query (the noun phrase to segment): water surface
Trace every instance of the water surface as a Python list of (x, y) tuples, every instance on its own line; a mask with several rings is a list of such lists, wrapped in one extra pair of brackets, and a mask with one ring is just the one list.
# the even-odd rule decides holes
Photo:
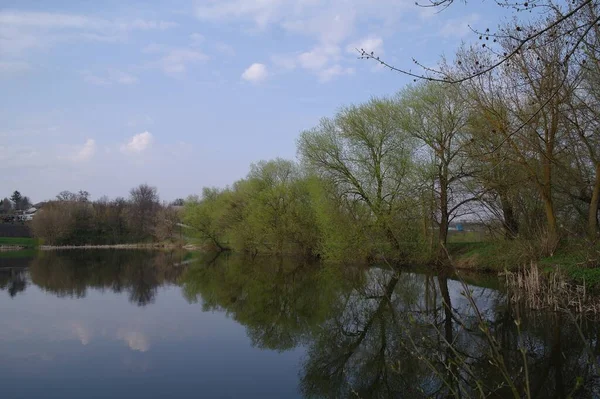
[[(510, 397), (501, 368), (490, 363), (491, 347), (502, 353), (506, 370), (518, 390), (525, 385), (524, 350), (533, 397), (598, 396), (598, 380), (595, 366), (599, 355), (598, 323), (555, 313), (527, 312), (509, 307), (495, 276), (464, 276), (465, 286), (455, 278), (415, 272), (395, 272), (385, 267), (344, 267), (319, 265), (291, 259), (133, 251), (103, 251), (45, 252), (32, 257), (0, 259), (0, 385), (3, 398), (146, 398), (383, 397), (444, 397), (453, 392), (468, 396), (477, 380), (497, 397)], [(490, 334), (482, 333), (481, 320), (489, 324)], [(580, 380), (584, 388), (573, 391)], [(464, 293), (466, 288), (472, 292), (469, 299)]]

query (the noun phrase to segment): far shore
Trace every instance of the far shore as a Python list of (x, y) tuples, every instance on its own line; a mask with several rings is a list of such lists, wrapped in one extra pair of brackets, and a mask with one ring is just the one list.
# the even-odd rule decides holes
[(197, 246), (189, 244), (185, 245), (177, 244), (153, 243), (142, 243), (138, 244), (126, 244), (104, 245), (41, 245), (33, 247), (18, 245), (11, 245), (4, 244), (0, 245), (0, 252), (19, 251), (30, 249), (35, 249), (43, 251), (61, 250), (80, 249), (164, 249), (169, 250), (182, 249), (191, 251), (200, 249)]
[(79, 249), (177, 249), (194, 250), (199, 249), (193, 245), (189, 245), (157, 243), (140, 243), (138, 244), (125, 244), (103, 245), (61, 245), (57, 246), (51, 245), (41, 245), (37, 247), (40, 250), (47, 251), (56, 250)]

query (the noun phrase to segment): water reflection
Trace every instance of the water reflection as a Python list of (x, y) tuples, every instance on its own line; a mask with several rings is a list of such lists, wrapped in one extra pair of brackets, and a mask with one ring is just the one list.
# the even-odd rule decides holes
[[(108, 353), (114, 353), (124, 370), (149, 376), (144, 382), (150, 387), (161, 374), (183, 394), (197, 392), (191, 370), (201, 369), (213, 382), (210, 389), (217, 396), (291, 396), (295, 392), (303, 397), (420, 398), (470, 397), (475, 396), (508, 397), (521, 396), (528, 385), (533, 397), (599, 397), (600, 389), (597, 366), (600, 353), (599, 323), (556, 313), (531, 312), (506, 306), (506, 297), (487, 280), (470, 279), (467, 287), (451, 276), (392, 271), (388, 268), (337, 267), (308, 263), (292, 259), (181, 254), (131, 251), (49, 252), (33, 259), (28, 267), (0, 268), (0, 289), (8, 292), (25, 316), (9, 314), (5, 305), (4, 325), (0, 319), (0, 352), (18, 358), (25, 347), (37, 360), (66, 366), (66, 355), (74, 367), (84, 359), (91, 372), (107, 378)], [(60, 304), (61, 313), (49, 313), (57, 304), (46, 305), (34, 297), (25, 302), (28, 292), (40, 289), (54, 297), (69, 300)], [(110, 299), (124, 293), (132, 306), (126, 309)], [(60, 344), (66, 335), (72, 337), (84, 351)], [(234, 394), (232, 381), (248, 378)], [(235, 336), (238, 326), (245, 339), (223, 340)], [(117, 341), (126, 354), (106, 345)], [(149, 388), (139, 393), (151, 398), (156, 392)], [(267, 382), (256, 384), (260, 371)], [(28, 371), (32, 357), (21, 368)], [(0, 360), (0, 372), (8, 367)]]
[[(325, 268), (291, 261), (266, 259), (255, 260), (231, 257), (209, 266), (195, 265), (184, 274), (182, 281), (186, 297), (192, 300), (203, 299), (205, 310), (222, 310), (247, 327), (252, 343), (262, 348), (282, 350), (302, 345), (307, 348), (300, 372), (300, 390), (305, 397), (467, 397), (492, 394), (498, 397), (511, 397), (516, 391), (521, 395), (529, 384), (533, 397), (567, 397), (570, 393), (583, 397), (599, 395), (597, 367), (599, 324), (584, 320), (575, 323), (566, 316), (550, 313), (526, 313), (514, 314), (500, 291), (465, 285), (448, 277), (396, 272), (375, 268), (363, 271)], [(465, 289), (471, 290), (472, 295), (463, 295)]]
[(5, 290), (7, 291), (11, 298), (15, 297), (18, 293), (25, 291), (27, 284), (25, 269), (16, 267), (9, 267), (0, 269), (0, 291)]
[(84, 251), (48, 252), (42, 253), (31, 262), (29, 269), (31, 281), (39, 287), (60, 297), (71, 297), (84, 298), (89, 288), (109, 290), (115, 293), (127, 292), (132, 303), (143, 306), (153, 303), (156, 297), (158, 288), (165, 284), (176, 284), (183, 270), (180, 265), (185, 262), (186, 253), (173, 252), (122, 251)]

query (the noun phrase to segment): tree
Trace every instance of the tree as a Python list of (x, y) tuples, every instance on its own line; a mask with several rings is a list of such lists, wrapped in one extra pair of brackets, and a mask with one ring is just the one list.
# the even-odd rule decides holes
[(2, 212), (6, 214), (10, 213), (11, 212), (13, 208), (13, 204), (12, 203), (8, 198), (4, 198), (4, 199), (2, 202)]
[(22, 210), (26, 210), (30, 208), (32, 205), (30, 200), (29, 197), (25, 196), (24, 196), (21, 201), (21, 208)]
[(229, 190), (221, 190), (214, 188), (203, 188), (202, 198), (194, 197), (189, 197), (185, 203), (184, 216), (184, 222), (193, 228), (195, 232), (202, 241), (220, 251), (224, 251), (229, 249), (225, 239), (229, 226), (226, 220), (226, 215), (229, 206), (227, 197), (231, 194)]
[(317, 175), (334, 184), (340, 196), (350, 201), (359, 201), (368, 207), (376, 224), (384, 233), (391, 245), (400, 253), (402, 247), (394, 229), (393, 222), (394, 217), (398, 216), (402, 201), (410, 198), (410, 175), (414, 142), (398, 124), (398, 107), (396, 102), (390, 99), (373, 99), (366, 104), (344, 108), (332, 119), (323, 118), (317, 127), (302, 133), (299, 140), (299, 152), (303, 160)]
[(58, 201), (77, 202), (88, 202), (90, 194), (87, 191), (81, 190), (76, 193), (71, 192), (66, 190), (61, 192), (56, 196), (56, 197)]
[[(373, 60), (393, 71), (418, 79), (448, 83), (461, 83), (486, 74), (511, 63), (520, 56), (530, 57), (533, 49), (539, 50), (552, 45), (556, 38), (565, 38), (565, 51), (557, 61), (563, 64), (568, 63), (571, 57), (585, 50), (586, 45), (593, 41), (592, 37), (597, 34), (598, 28), (600, 6), (596, 0), (574, 0), (562, 3), (551, 0), (522, 0), (514, 2), (500, 1), (496, 4), (506, 9), (512, 9), (516, 14), (522, 11), (539, 12), (535, 17), (515, 24), (502, 27), (495, 32), (489, 29), (473, 31), (481, 43), (481, 47), (491, 55), (485, 60), (476, 58), (458, 75), (444, 70), (425, 66), (413, 58), (412, 64), (421, 68), (421, 72), (412, 69), (395, 66), (380, 58), (378, 54), (357, 48), (360, 58)], [(419, 6), (444, 9), (452, 5), (455, 0), (427, 0), (422, 3), (416, 2)], [(498, 45), (499, 42), (508, 39), (512, 42), (508, 49)]]
[(133, 231), (137, 232), (140, 239), (144, 239), (152, 236), (153, 225), (155, 221), (156, 215), (160, 207), (159, 198), (156, 187), (152, 187), (147, 184), (142, 184), (130, 191), (130, 199), (131, 207), (129, 217), (129, 223)]
[(424, 146), (428, 159), (424, 160), (426, 164), (430, 164), (432, 187), (437, 205), (436, 210), (439, 233), (438, 241), (440, 246), (440, 255), (444, 255), (447, 242), (449, 223), (459, 215), (459, 210), (467, 203), (478, 199), (478, 195), (474, 195), (465, 189), (464, 181), (472, 175), (464, 151), (468, 141), (465, 137), (465, 132), (468, 116), (465, 102), (460, 98), (458, 87), (447, 87), (435, 82), (429, 82), (416, 86), (407, 88), (400, 93), (400, 124), (405, 131), (417, 139)]
[(157, 213), (156, 220), (154, 228), (154, 237), (159, 241), (163, 241), (172, 240), (176, 239), (177, 225), (179, 222), (179, 216), (176, 210), (169, 206), (164, 205), (160, 207)]
[(14, 191), (14, 192), (10, 198), (13, 202), (15, 205), (15, 209), (17, 210), (21, 210), (21, 202), (23, 197), (19, 191)]
[(184, 206), (185, 204), (185, 203), (184, 199), (180, 198), (176, 198), (171, 204), (171, 206)]

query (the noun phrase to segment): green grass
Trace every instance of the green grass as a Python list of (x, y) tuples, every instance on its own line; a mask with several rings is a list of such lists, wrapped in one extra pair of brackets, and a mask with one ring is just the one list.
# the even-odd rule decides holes
[(525, 264), (530, 260), (524, 249), (524, 245), (520, 243), (508, 241), (496, 241), (494, 242), (456, 242), (448, 244), (448, 250), (455, 264), (460, 268), (487, 271), (495, 271), (514, 270)]
[(471, 231), (448, 231), (448, 243), (472, 243), (483, 242), (489, 239), (487, 232)]
[(551, 257), (545, 257), (540, 260), (540, 265), (545, 272), (549, 272), (558, 269), (565, 273), (571, 279), (580, 284), (585, 282), (586, 286), (596, 289), (600, 289), (600, 248), (597, 246), (591, 246), (583, 243), (569, 243), (562, 245), (555, 255)]
[(600, 289), (600, 246), (591, 246), (584, 241), (564, 242), (552, 256), (539, 258), (535, 242), (517, 241), (503, 241), (489, 242), (456, 242), (448, 244), (448, 249), (453, 260), (458, 268), (482, 271), (494, 271), (515, 270), (528, 265), (532, 262), (537, 262), (543, 272), (550, 273), (559, 270), (573, 281), (580, 284), (584, 282), (591, 289)]
[(35, 238), (21, 237), (0, 237), (0, 245), (21, 246), (29, 248), (33, 248), (38, 246), (38, 242)]

